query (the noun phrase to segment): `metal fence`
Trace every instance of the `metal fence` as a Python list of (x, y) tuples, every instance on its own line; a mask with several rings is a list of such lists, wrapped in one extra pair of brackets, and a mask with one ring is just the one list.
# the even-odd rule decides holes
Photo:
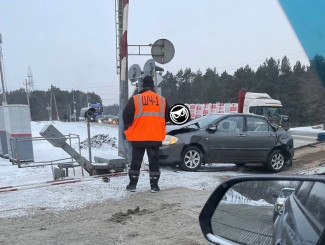
[[(75, 167), (81, 167), (72, 157), (50, 160), (40, 161), (31, 161), (33, 162), (21, 160), (19, 146), (20, 146), (19, 142), (31, 141), (32, 143), (38, 141), (47, 141), (49, 140), (42, 137), (30, 137), (28, 138), (11, 138), (10, 143), (11, 147), (15, 147), (15, 156), (12, 156), (10, 161), (14, 164), (18, 164), (18, 168), (41, 167), (47, 166), (51, 166), (54, 181), (55, 180), (60, 178), (69, 177), (68, 170), (70, 168), (72, 168), (75, 177)], [(72, 144), (72, 140), (77, 140), (78, 144), (78, 151), (81, 156), (80, 139), (79, 135), (73, 134), (68, 134), (61, 138), (68, 138), (70, 147)], [(84, 176), (84, 172), (82, 167), (82, 176)], [(60, 138), (53, 138), (56, 140)]]

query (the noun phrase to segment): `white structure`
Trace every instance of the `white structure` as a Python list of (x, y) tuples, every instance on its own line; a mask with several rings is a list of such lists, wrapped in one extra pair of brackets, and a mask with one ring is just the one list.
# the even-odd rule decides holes
[(30, 110), (28, 105), (23, 105), (17, 104), (15, 105), (7, 105), (3, 106), (4, 116), (5, 120), (6, 132), (8, 148), (9, 159), (13, 162), (17, 162), (18, 160), (21, 162), (30, 162), (34, 161), (33, 151), (33, 147), (31, 139), (32, 136), (31, 131), (31, 123)]
[(2, 158), (8, 157), (8, 149), (7, 142), (6, 129), (5, 122), (4, 111), (3, 106), (0, 106), (0, 157), (4, 157)]

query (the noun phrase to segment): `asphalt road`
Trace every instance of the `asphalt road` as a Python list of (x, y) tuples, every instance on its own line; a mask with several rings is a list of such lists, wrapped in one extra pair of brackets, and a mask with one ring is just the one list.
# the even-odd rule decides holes
[(212, 218), (212, 228), (216, 236), (217, 235), (226, 238), (230, 240), (244, 244), (257, 245), (271, 245), (272, 243), (273, 224), (272, 220), (273, 210), (273, 206), (255, 206), (244, 204), (220, 204), (217, 209)]

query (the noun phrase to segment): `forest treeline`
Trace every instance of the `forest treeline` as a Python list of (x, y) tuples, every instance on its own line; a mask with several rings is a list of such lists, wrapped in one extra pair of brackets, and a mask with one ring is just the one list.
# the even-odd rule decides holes
[[(273, 98), (281, 101), (283, 105), (283, 114), (289, 116), (291, 121), (292, 126), (300, 126), (320, 124), (324, 123), (325, 119), (325, 91), (313, 67), (316, 67), (325, 81), (325, 64), (324, 60), (321, 56), (317, 62), (313, 62), (309, 65), (303, 65), (298, 61), (292, 67), (286, 56), (279, 60), (272, 58), (267, 59), (255, 71), (249, 66), (238, 68), (232, 75), (225, 71), (221, 74), (217, 73), (215, 68), (209, 68), (204, 72), (199, 70), (194, 72), (189, 68), (179, 71), (175, 74), (168, 72), (163, 75), (162, 90), (162, 95), (166, 97), (170, 105), (177, 103), (198, 103), (237, 102), (238, 91), (256, 92), (267, 93)], [(71, 91), (64, 91), (54, 87), (52, 89), (55, 95), (59, 116), (62, 121), (64, 114), (69, 115), (73, 108), (73, 97), (74, 97), (76, 113), (78, 119), (80, 109), (87, 106), (87, 101), (93, 103), (97, 102), (102, 103), (100, 96), (94, 93), (85, 93), (79, 90)], [(50, 119), (46, 109), (50, 102), (50, 91), (41, 91), (37, 90), (29, 93), (32, 120), (37, 121)], [(18, 90), (9, 92), (7, 98), (9, 104), (27, 104), (27, 99), (25, 89)], [(119, 105), (112, 105), (104, 108), (105, 114), (116, 114)], [(56, 112), (53, 101), (52, 118), (56, 120)]]
[[(231, 75), (225, 71), (219, 75), (214, 68), (208, 68), (204, 73), (201, 71), (194, 72), (190, 69), (180, 70), (175, 75), (169, 72), (164, 75), (164, 80), (162, 83), (162, 95), (167, 98), (169, 104), (180, 103), (214, 103), (218, 102), (233, 103), (237, 102), (238, 98), (238, 91), (242, 90), (249, 92), (268, 93), (272, 98), (280, 100), (283, 106), (283, 114), (289, 116), (291, 121), (292, 126), (314, 125), (324, 123), (325, 119), (325, 91), (314, 70), (312, 65), (307, 66), (303, 65), (298, 61), (292, 67), (286, 55), (280, 61), (273, 58), (266, 59), (255, 71), (247, 65), (238, 69)], [(325, 74), (325, 63), (323, 58), (316, 64)]]
[[(80, 109), (87, 106), (87, 102), (92, 103), (99, 102), (97, 103), (102, 103), (101, 97), (93, 92), (89, 93), (85, 93), (81, 91), (77, 90), (71, 91), (64, 91), (52, 86), (52, 119), (57, 121), (57, 111), (60, 120), (63, 120), (65, 113), (69, 119), (70, 112), (72, 115), (75, 108), (77, 117), (79, 118)], [(51, 90), (45, 91), (35, 90), (29, 93), (29, 97), (31, 113), (31, 117), (33, 121), (40, 121), (49, 120), (49, 112), (46, 108), (50, 106)], [(8, 104), (27, 104), (27, 95), (24, 89), (18, 89), (20, 90), (11, 91), (7, 93), (7, 100)], [(0, 97), (1, 101), (2, 99), (1, 95)], [(54, 106), (56, 101), (56, 107)], [(72, 102), (75, 101), (75, 104)]]

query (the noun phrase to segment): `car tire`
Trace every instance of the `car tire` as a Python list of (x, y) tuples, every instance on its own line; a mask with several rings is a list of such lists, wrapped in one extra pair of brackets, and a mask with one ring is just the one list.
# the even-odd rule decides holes
[(197, 147), (193, 146), (190, 146), (186, 148), (185, 149), (182, 153), (182, 160), (180, 166), (181, 169), (187, 171), (195, 171), (200, 168), (203, 158), (203, 154), (201, 150)]
[(279, 172), (285, 167), (286, 163), (285, 158), (281, 150), (277, 149), (278, 150), (273, 150), (269, 156), (268, 160), (266, 164), (267, 169), (271, 172)]
[(273, 223), (274, 223), (278, 215), (276, 212), (273, 212)]

